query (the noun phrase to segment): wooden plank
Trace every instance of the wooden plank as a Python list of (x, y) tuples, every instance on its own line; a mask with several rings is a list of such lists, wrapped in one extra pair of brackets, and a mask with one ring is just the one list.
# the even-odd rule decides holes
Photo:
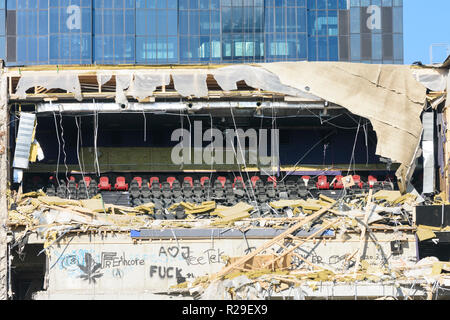
[(283, 252), (280, 256), (269, 262), (270, 263), (274, 263), (279, 259), (286, 255), (291, 253), (302, 245), (309, 240), (310, 240), (323, 232), (340, 221), (342, 220), (340, 219), (338, 219), (338, 220), (330, 222), (320, 229), (309, 236), (305, 239), (301, 241), (301, 242), (290, 248), (285, 252)]
[(373, 208), (372, 207), (372, 199), (373, 189), (370, 189), (368, 197), (368, 202), (366, 208), (366, 214), (364, 220), (364, 224), (362, 228), (360, 239), (360, 245), (358, 251), (358, 256), (357, 261), (354, 268), (354, 277), (356, 277), (356, 274), (358, 270), (365, 244), (366, 244), (366, 234), (367, 228), (366, 228), (370, 214)]
[(302, 227), (306, 224), (315, 220), (325, 213), (334, 206), (336, 201), (328, 206), (323, 208), (315, 213), (307, 217), (303, 220), (294, 225), (278, 236), (274, 238), (252, 252), (243, 257), (229, 266), (224, 268), (216, 274), (211, 277), (214, 279), (221, 278), (230, 272), (235, 268), (243, 265), (250, 259), (267, 249), (281, 240), (285, 239), (289, 235), (296, 231)]

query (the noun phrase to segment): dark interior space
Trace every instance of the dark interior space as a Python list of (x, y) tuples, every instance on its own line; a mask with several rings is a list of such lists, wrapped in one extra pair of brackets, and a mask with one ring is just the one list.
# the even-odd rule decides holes
[[(229, 129), (280, 129), (280, 159), (281, 165), (295, 165), (298, 160), (303, 159), (300, 164), (333, 166), (335, 164), (349, 164), (351, 160), (355, 163), (371, 165), (380, 163), (379, 157), (375, 155), (377, 140), (376, 135), (368, 121), (349, 114), (345, 114), (329, 117), (322, 117), (314, 115), (293, 115), (276, 117), (240, 115), (236, 112), (235, 119), (227, 116), (191, 115), (182, 117), (178, 114), (154, 114), (132, 113), (98, 114), (97, 148), (125, 148), (173, 148), (179, 141), (171, 141), (171, 136), (173, 131), (180, 128), (190, 130), (193, 142), (194, 128), (194, 123), (200, 121), (204, 132), (212, 127), (223, 132)], [(60, 158), (65, 157), (67, 164), (77, 164), (77, 143), (81, 149), (94, 147), (94, 115), (52, 114), (44, 116), (39, 115), (36, 136), (46, 157), (41, 164), (56, 164), (58, 157), (58, 149), (60, 149)], [(18, 125), (18, 121), (12, 123), (11, 141), (13, 146)], [(203, 147), (207, 146), (209, 142), (203, 141)], [(80, 132), (80, 139), (76, 138)], [(352, 158), (354, 148), (354, 158)]]
[(43, 248), (43, 244), (27, 244), (20, 253), (16, 246), (11, 252), (13, 258), (11, 268), (11, 283), (13, 294), (13, 300), (31, 300), (34, 293), (43, 290), (46, 266), (46, 254), (43, 252), (39, 254)]

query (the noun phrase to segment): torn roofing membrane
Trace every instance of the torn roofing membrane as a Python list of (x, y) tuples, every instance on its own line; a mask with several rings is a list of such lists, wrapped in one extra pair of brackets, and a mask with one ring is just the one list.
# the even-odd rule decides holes
[(300, 89), (308, 87), (311, 93), (333, 103), (339, 105), (357, 115), (370, 120), (377, 135), (378, 140), (376, 154), (402, 164), (397, 174), (398, 178), (404, 182), (406, 173), (409, 169), (416, 155), (416, 149), (419, 144), (422, 132), (422, 125), (420, 117), (426, 102), (426, 88), (414, 79), (410, 67), (402, 65), (375, 65), (355, 63), (331, 62), (281, 62), (279, 63), (261, 64), (261, 66), (277, 75), (283, 84)]
[(47, 89), (63, 89), (74, 94), (76, 99), (79, 101), (82, 101), (81, 88), (78, 76), (76, 73), (62, 72), (57, 74), (49, 74), (39, 73), (35, 75), (27, 74), (20, 77), (17, 87), (16, 92), (20, 99), (26, 99), (26, 91), (31, 88), (38, 86), (43, 87)]

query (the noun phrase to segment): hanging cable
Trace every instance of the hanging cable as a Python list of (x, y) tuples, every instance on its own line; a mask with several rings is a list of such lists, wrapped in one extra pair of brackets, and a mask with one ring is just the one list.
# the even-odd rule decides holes
[[(243, 159), (245, 171), (247, 176), (247, 179), (250, 184), (252, 194), (254, 198), (254, 201), (257, 202), (257, 199), (253, 189), (251, 180), (249, 175), (248, 172), (245, 156), (243, 153), (242, 147), (239, 137), (238, 138), (238, 144), (240, 151), (242, 159)], [(235, 130), (236, 133), (237, 131), (237, 126), (235, 120), (234, 114), (231, 106), (230, 109), (230, 110), (232, 117)], [(238, 166), (242, 179), (242, 172), (240, 168), (239, 163)], [(244, 183), (244, 189), (248, 190), (247, 189), (247, 185), (248, 184)], [(247, 192), (249, 196), (249, 199), (252, 199), (249, 194), (248, 191)], [(235, 151), (236, 159), (237, 161), (237, 155)], [(234, 143), (232, 143), (233, 148), (234, 150)]]
[(357, 131), (355, 137), (354, 145), (353, 146), (352, 155), (350, 161), (349, 167), (347, 173), (347, 175), (349, 175), (352, 163), (354, 163), (354, 166), (353, 173), (355, 173), (355, 151), (358, 138), (360, 128), (361, 124), (361, 120), (360, 118), (358, 125)]
[(61, 111), (61, 110), (59, 111), (60, 121), (59, 121), (61, 132), (62, 149), (64, 156), (64, 160), (65, 172), (66, 182), (68, 182), (69, 181), (68, 174), (67, 157), (67, 155), (65, 151), (65, 147), (64, 130), (63, 125), (62, 120), (63, 122), (63, 117)]
[(56, 168), (56, 180), (58, 184), (58, 187), (60, 187), (59, 176), (59, 166), (60, 160), (61, 146), (61, 142), (59, 136), (58, 126), (57, 123), (56, 114), (57, 113), (53, 112), (55, 127), (56, 135), (58, 142), (58, 154)]
[(100, 169), (98, 158), (97, 137), (98, 139), (98, 111), (94, 111), (94, 144), (95, 162), (94, 164), (97, 176), (100, 177), (101, 174)]
[[(210, 177), (209, 181), (211, 183), (212, 179), (214, 164), (214, 156), (213, 154), (215, 150), (212, 146), (211, 150), (211, 162)], [(213, 147), (214, 146), (213, 137), (213, 121), (211, 113), (209, 114), (210, 118), (210, 122), (211, 138), (211, 143)], [(208, 188), (208, 199), (210, 191), (212, 191), (212, 189), (213, 188)], [(214, 185), (211, 184), (211, 187)]]
[(287, 173), (286, 176), (279, 182), (283, 182), (287, 177), (291, 175), (297, 171), (297, 167), (309, 154), (311, 152), (320, 144), (330, 136), (333, 134), (334, 134), (334, 132), (330, 132), (330, 133), (319, 141), (304, 154), (297, 162), (294, 166), (294, 170)]
[(144, 142), (148, 141), (147, 140), (147, 123), (145, 111), (143, 108), (142, 111), (144, 118)]
[(368, 133), (367, 122), (363, 124), (363, 128), (365, 137), (366, 156), (366, 166), (368, 165), (369, 159), (368, 141)]
[[(80, 170), (82, 176), (82, 180), (84, 183), (86, 191), (86, 194), (89, 195), (88, 187), (85, 180), (84, 169), (81, 163), (79, 149), (80, 151), (80, 138), (81, 132), (80, 125), (78, 121), (79, 120), (77, 116), (75, 119), (75, 120), (78, 132), (77, 133), (77, 157)], [(80, 121), (81, 123), (81, 118)]]

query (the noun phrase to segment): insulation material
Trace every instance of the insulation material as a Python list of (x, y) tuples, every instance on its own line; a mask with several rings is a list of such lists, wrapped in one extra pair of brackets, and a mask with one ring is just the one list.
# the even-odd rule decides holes
[(18, 130), (16, 144), (13, 166), (15, 168), (28, 169), (31, 145), (34, 139), (34, 131), (35, 127), (36, 115), (34, 114), (22, 112), (20, 118), (19, 128)]
[(447, 97), (445, 107), (448, 108), (450, 107), (450, 73), (447, 78)]
[(126, 95), (124, 91), (129, 88), (130, 85), (133, 78), (133, 75), (127, 74), (129, 75), (116, 75), (116, 103), (123, 104), (127, 104), (128, 102)]
[[(0, 226), (2, 226), (0, 229), (0, 300), (6, 300), (12, 293), (10, 290), (8, 293), (8, 267), (10, 263), (8, 260), (7, 253), (8, 248), (7, 245), (7, 231), (6, 227), (8, 218), (8, 203), (7, 199), (8, 191), (8, 180), (7, 178), (9, 170), (9, 165), (7, 153), (0, 154)], [(8, 84), (7, 78), (2, 69), (2, 74), (0, 80), (0, 127), (1, 131), (9, 130), (8, 99), (8, 90), (7, 92)], [(7, 146), (7, 135), (0, 136), (0, 146)], [(17, 169), (13, 171), (15, 175)]]
[[(413, 68), (412, 71), (415, 78), (418, 81), (431, 91), (428, 96), (431, 106), (435, 109), (447, 98), (448, 90), (448, 83), (450, 80), (449, 70), (437, 68)], [(447, 91), (447, 94), (444, 92)]]
[(434, 112), (426, 112), (423, 116), (423, 121), (424, 131), (422, 144), (424, 164), (423, 165), (423, 193), (433, 193), (435, 190), (435, 182), (434, 145)]
[(77, 74), (65, 73), (59, 73), (55, 75), (49, 74), (39, 73), (39, 75), (31, 75), (25, 74), (20, 77), (16, 90), (16, 93), (20, 99), (26, 99), (26, 91), (31, 88), (38, 86), (46, 88), (47, 90), (52, 89), (62, 89), (67, 91), (73, 93), (78, 101), (82, 100), (81, 88), (79, 79)]
[(14, 183), (21, 183), (23, 179), (23, 170), (21, 169), (14, 169), (13, 172), (13, 179)]
[(192, 72), (188, 74), (177, 73), (173, 73), (172, 76), (174, 82), (175, 90), (181, 95), (187, 97), (192, 96), (199, 97), (199, 98), (208, 96), (208, 89), (206, 81), (207, 77), (207, 73), (194, 73)]
[(132, 82), (128, 91), (128, 94), (133, 96), (135, 98), (141, 100), (153, 95), (153, 93), (156, 89), (158, 87), (162, 86), (166, 86), (170, 84), (170, 74), (163, 74), (159, 73), (157, 74), (135, 74), (134, 78)]
[(112, 74), (97, 74), (97, 81), (99, 86), (102, 86), (111, 80), (112, 76)]
[(426, 99), (426, 88), (414, 79), (409, 66), (397, 65), (374, 65), (354, 63), (320, 62), (279, 62), (281, 63), (261, 64), (261, 66), (279, 76), (282, 83), (311, 93), (333, 103), (340, 105), (355, 114), (370, 120), (377, 135), (378, 141), (376, 154), (402, 164), (397, 174), (398, 178), (404, 182), (406, 175), (415, 159), (422, 132), (422, 126), (420, 118)]
[(225, 91), (237, 90), (237, 82), (244, 81), (250, 87), (267, 91), (281, 93), (292, 96), (302, 97), (307, 101), (318, 101), (322, 100), (318, 97), (295, 88), (287, 86), (281, 83), (278, 76), (262, 68), (245, 65), (236, 65), (238, 66), (233, 66), (221, 68), (213, 72), (213, 75), (221, 88)]
[(449, 73), (448, 70), (440, 69), (420, 68), (413, 68), (412, 72), (415, 79), (422, 84), (427, 88), (433, 91), (445, 91), (447, 87), (447, 81)]

